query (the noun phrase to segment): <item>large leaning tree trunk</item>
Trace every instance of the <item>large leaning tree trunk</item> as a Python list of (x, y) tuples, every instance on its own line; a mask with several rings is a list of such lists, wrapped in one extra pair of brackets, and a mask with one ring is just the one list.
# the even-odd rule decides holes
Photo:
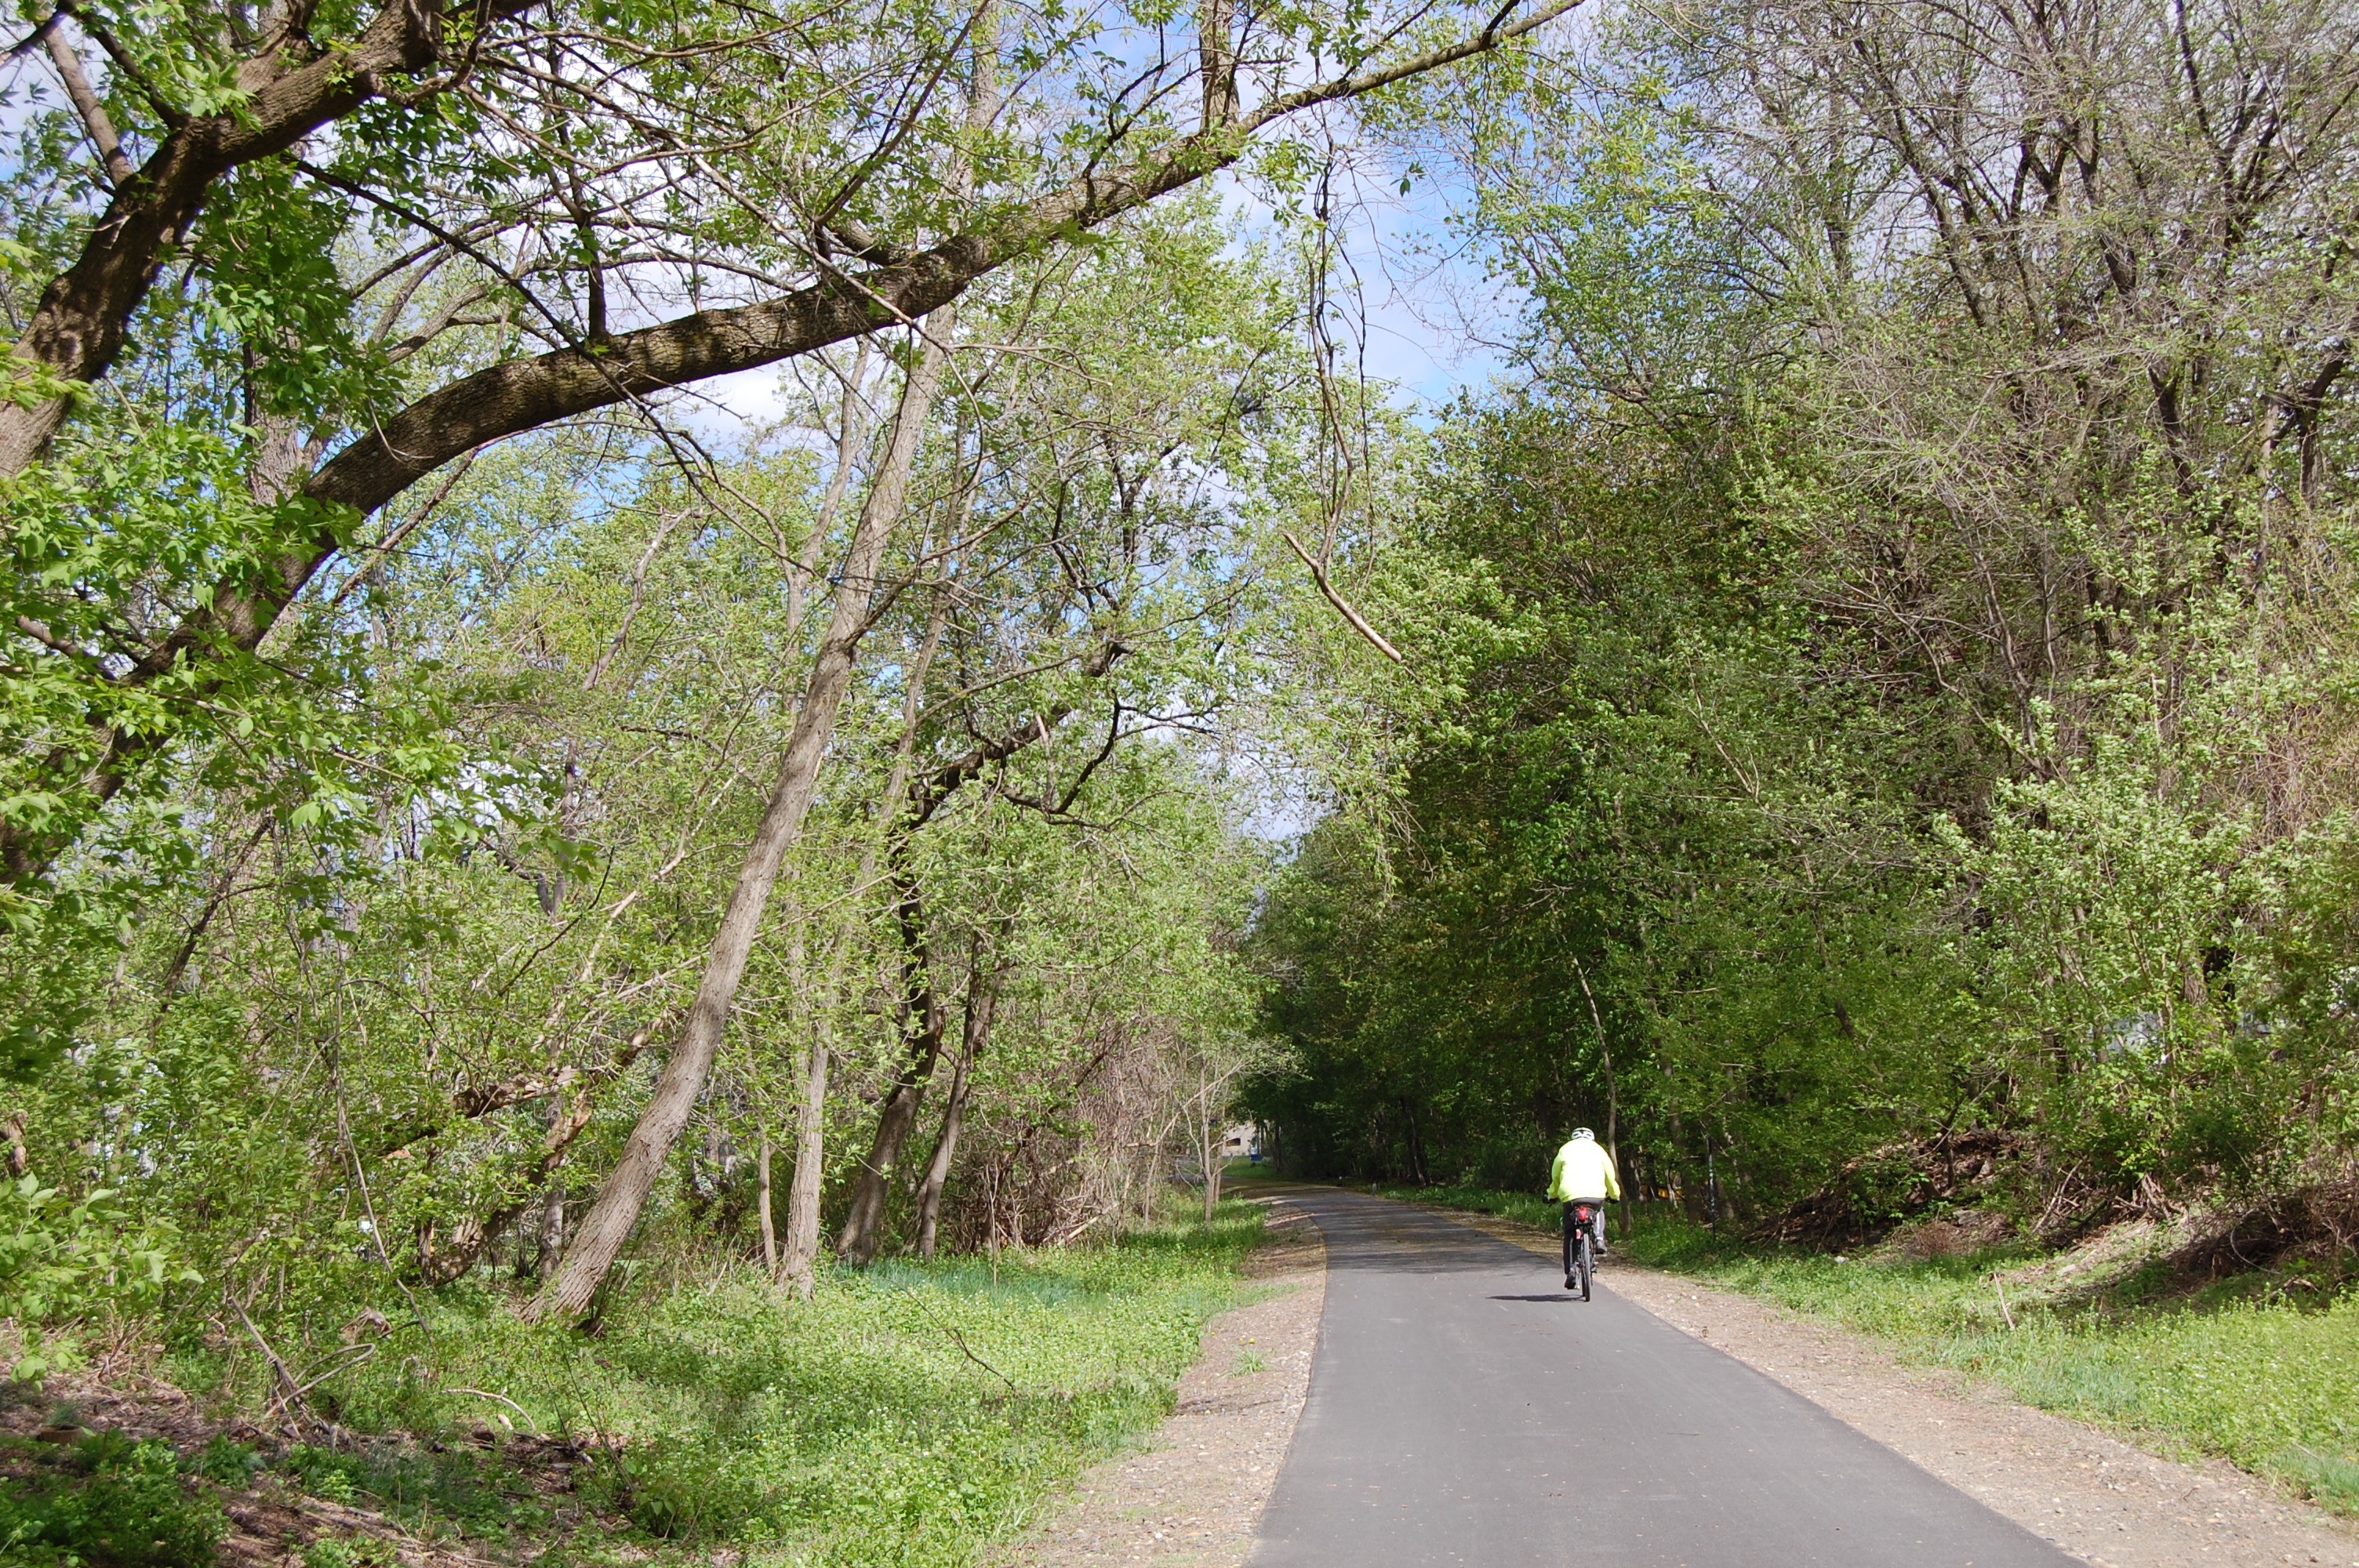
[(930, 313), (902, 391), (885, 456), (855, 528), (836, 593), (830, 624), (820, 645), (774, 790), (712, 944), (699, 989), (682, 1033), (618, 1162), (582, 1221), (560, 1268), (531, 1308), (534, 1318), (576, 1319), (586, 1314), (639, 1215), (669, 1152), (704, 1087), (770, 894), (812, 799), (824, 754), (855, 665), (886, 544), (902, 514), (909, 474), (943, 373), (946, 344), (956, 330), (955, 302)]
[[(796, 1140), (784, 1232), (774, 1255), (766, 1249), (766, 1264), (777, 1279), (808, 1301), (815, 1286), (815, 1266), (821, 1246), (821, 1208), (824, 1173), (826, 1098), (832, 1062), (830, 1011), (840, 990), (847, 941), (838, 940), (828, 965), (825, 987), (814, 1002), (807, 981), (808, 928), (799, 896), (788, 916), (790, 988), (807, 1005), (813, 1025), (797, 1072)], [(866, 440), (864, 384), (870, 347), (864, 339), (853, 375), (844, 383), (836, 466), (813, 525), (812, 543), (802, 558), (817, 561), (858, 453)], [(792, 577), (787, 622), (789, 631), (799, 621), (805, 578)], [(866, 885), (874, 872), (874, 846), (864, 855), (856, 885)], [(918, 685), (936, 639), (930, 637), (919, 663)], [(907, 746), (897, 765), (905, 776)]]
[(918, 1252), (922, 1260), (932, 1261), (936, 1251), (941, 1200), (961, 1138), (974, 1068), (988, 1041), (1006, 970), (1005, 957), (995, 958), (986, 970), (984, 940), (978, 936), (970, 975), (961, 1048), (945, 1107), (943, 1127), (918, 1193)]
[[(712, 944), (688, 1025), (624, 1152), (559, 1271), (532, 1308), (532, 1315), (579, 1318), (586, 1313), (645, 1205), (664, 1162), (706, 1083), (767, 900), (812, 799), (822, 760), (866, 630), (886, 546), (904, 511), (908, 484), (957, 330), (958, 307), (954, 295), (927, 315), (900, 396), (881, 466), (864, 504), (837, 587), (831, 622), (813, 665), (775, 790)], [(970, 131), (986, 130), (996, 107), (996, 0), (984, 0), (977, 19)], [(816, 1044), (806, 1093), (824, 1086), (824, 1054)], [(971, 172), (962, 157), (951, 170), (951, 185), (962, 195), (972, 190)], [(816, 1157), (797, 1166), (797, 1190), (820, 1162)], [(815, 1108), (802, 1132), (810, 1142), (820, 1119)]]

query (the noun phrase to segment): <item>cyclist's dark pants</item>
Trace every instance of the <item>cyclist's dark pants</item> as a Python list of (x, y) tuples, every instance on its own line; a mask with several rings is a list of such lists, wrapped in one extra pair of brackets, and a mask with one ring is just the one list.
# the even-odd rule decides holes
[[(1572, 1272), (1576, 1233), (1575, 1203), (1568, 1200), (1563, 1206), (1563, 1249), (1564, 1271), (1569, 1275)], [(1589, 1203), (1592, 1212), (1591, 1226), (1594, 1246), (1602, 1250), (1604, 1246), (1603, 1224), (1605, 1205), (1604, 1200), (1577, 1200)]]

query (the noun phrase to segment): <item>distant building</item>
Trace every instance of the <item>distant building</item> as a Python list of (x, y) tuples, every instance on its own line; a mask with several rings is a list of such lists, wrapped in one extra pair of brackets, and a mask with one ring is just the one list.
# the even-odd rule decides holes
[(1229, 1126), (1223, 1136), (1222, 1150), (1224, 1158), (1244, 1157), (1258, 1161), (1262, 1153), (1260, 1130), (1256, 1123), (1239, 1123)]

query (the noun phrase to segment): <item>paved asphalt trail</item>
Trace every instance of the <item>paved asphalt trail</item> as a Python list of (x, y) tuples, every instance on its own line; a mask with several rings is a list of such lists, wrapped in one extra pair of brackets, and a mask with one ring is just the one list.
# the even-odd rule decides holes
[(1456, 1223), (1398, 1204), (1327, 1188), (1286, 1191), (1324, 1231), (1330, 1273), (1307, 1405), (1266, 1512), (1249, 1568), (1525, 1568), (1572, 1564), (1637, 1568), (2058, 1568), (2076, 1561), (1861, 1434), (1784, 1387), (1613, 1294), (1609, 1262), (1589, 1304), (1564, 1292), (1551, 1261)]

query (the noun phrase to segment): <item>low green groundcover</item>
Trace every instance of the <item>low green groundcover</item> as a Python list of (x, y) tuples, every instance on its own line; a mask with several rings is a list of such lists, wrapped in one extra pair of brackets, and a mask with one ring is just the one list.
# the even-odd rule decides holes
[[(332, 1387), (340, 1421), (350, 1430), (448, 1434), (480, 1422), (578, 1438), (592, 1455), (569, 1494), (551, 1498), (462, 1454), (296, 1451), (279, 1467), (314, 1493), (386, 1508), (411, 1528), (546, 1537), (576, 1561), (727, 1541), (760, 1563), (908, 1566), (968, 1563), (983, 1543), (1020, 1528), (1049, 1488), (1152, 1427), (1172, 1410), (1175, 1379), (1195, 1358), (1204, 1322), (1236, 1302), (1238, 1265), (1262, 1232), (1259, 1208), (1232, 1202), (1212, 1224), (1180, 1224), (1128, 1235), (1114, 1244), (921, 1264), (902, 1260), (827, 1274), (805, 1303), (744, 1267), (625, 1303), (596, 1336), (527, 1324), (491, 1299), (440, 1307), (430, 1339), (377, 1357)], [(619, 1544), (568, 1522), (575, 1503), (632, 1523), (637, 1540)]]

